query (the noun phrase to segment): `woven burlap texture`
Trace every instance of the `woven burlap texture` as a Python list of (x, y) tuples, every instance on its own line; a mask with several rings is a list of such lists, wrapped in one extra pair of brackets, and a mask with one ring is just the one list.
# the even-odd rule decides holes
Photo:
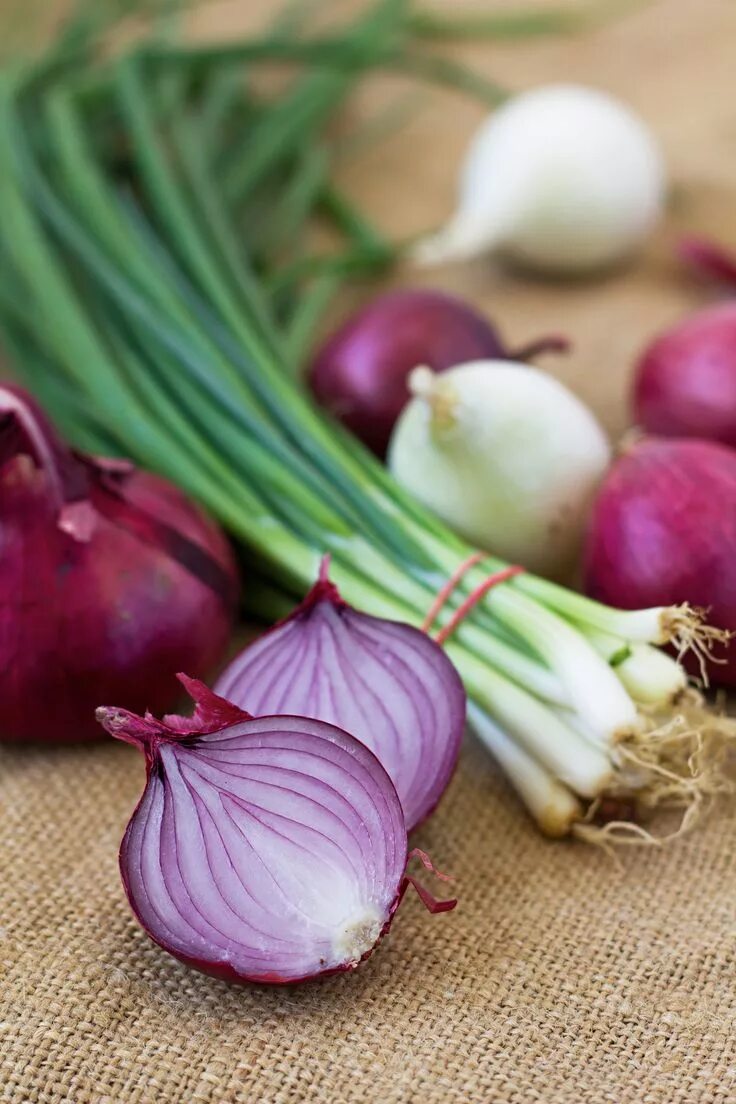
[(239, 988), (193, 973), (151, 943), (129, 914), (117, 871), (116, 848), (143, 781), (142, 763), (133, 749), (112, 744), (71, 750), (2, 752), (0, 831), (0, 1099), (25, 1104), (159, 1104), (291, 1104), (295, 1102), (421, 1104), (710, 1104), (736, 1100), (736, 869), (733, 812), (719, 808), (697, 831), (665, 848), (625, 851), (618, 865), (598, 849), (579, 843), (550, 843), (539, 837), (481, 749), (469, 743), (446, 800), (416, 840), (455, 876), (460, 903), (455, 912), (431, 918), (414, 898), (406, 898), (388, 938), (357, 973), (293, 989)]

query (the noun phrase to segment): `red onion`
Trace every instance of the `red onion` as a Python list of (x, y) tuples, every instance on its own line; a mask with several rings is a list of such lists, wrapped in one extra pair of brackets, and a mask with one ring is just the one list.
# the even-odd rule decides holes
[[(329, 724), (296, 716), (251, 717), (194, 680), (179, 676), (198, 705), (193, 718), (167, 717), (161, 722), (113, 708), (99, 708), (98, 719), (111, 734), (143, 749), (147, 772), (145, 790), (125, 832), (120, 853), (121, 876), (134, 914), (154, 941), (188, 965), (227, 980), (285, 983), (356, 968), (386, 932), (406, 887), (407, 839), (401, 806), (390, 778), (372, 753), (349, 734)], [(451, 908), (454, 903), (427, 899), (432, 912)]]
[[(639, 441), (615, 461), (599, 492), (591, 517), (584, 564), (585, 589), (589, 595), (613, 606), (628, 609), (675, 605), (685, 602), (708, 609), (708, 623), (721, 629), (736, 630), (736, 453), (721, 445), (705, 441), (649, 438)], [(725, 663), (707, 663), (707, 672), (714, 681), (736, 685), (736, 651), (731, 647)]]
[(736, 255), (725, 250), (717, 244), (697, 237), (690, 237), (680, 241), (679, 250), (680, 254), (690, 266), (701, 274), (719, 283), (736, 287)]
[(376, 297), (348, 320), (327, 341), (314, 358), (309, 375), (310, 385), (317, 400), (381, 457), (385, 455), (393, 425), (410, 397), (406, 381), (412, 369), (421, 364), (440, 372), (464, 362), (482, 359), (527, 360), (540, 352), (566, 349), (569, 342), (558, 336), (545, 337), (513, 352), (506, 349), (497, 331), (481, 314), (459, 299), (433, 289), (409, 289), (393, 291)]
[(290, 616), (238, 655), (215, 683), (215, 692), (256, 715), (290, 713), (313, 717), (348, 730), (374, 752), (387, 771), (399, 794), (409, 831), (428, 816), (446, 788), (457, 760), (465, 717), (465, 694), (461, 679), (442, 649), (424, 633), (410, 626), (364, 614), (348, 606), (328, 579), (326, 559), (317, 583)]
[(232, 554), (220, 530), (172, 485), (125, 462), (97, 459), (72, 452), (63, 444), (35, 402), (20, 388), (7, 384), (0, 386), (0, 658), (3, 672), (0, 730), (2, 740), (60, 742), (99, 737), (93, 711), (101, 699), (116, 699), (135, 709), (171, 707), (173, 675), (183, 664), (204, 675), (218, 662), (227, 643), (235, 607), (236, 577)]
[(692, 315), (656, 339), (645, 352), (638, 365), (634, 382), (633, 403), (636, 422), (647, 432), (655, 434), (707, 438), (736, 447), (736, 303), (730, 302), (704, 309)]

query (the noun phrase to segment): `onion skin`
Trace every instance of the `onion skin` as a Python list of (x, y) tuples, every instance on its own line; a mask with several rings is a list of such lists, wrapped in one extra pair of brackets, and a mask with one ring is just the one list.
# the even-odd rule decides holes
[(309, 372), (309, 384), (317, 400), (380, 457), (385, 456), (393, 426), (410, 396), (406, 380), (413, 368), (423, 364), (439, 372), (466, 361), (482, 359), (526, 359), (547, 349), (561, 351), (569, 347), (566, 339), (556, 336), (545, 338), (515, 353), (508, 351), (495, 328), (477, 311), (456, 297), (431, 289), (406, 289), (388, 292), (375, 298), (350, 318), (328, 339), (315, 356)]
[[(6, 742), (66, 743), (100, 738), (93, 712), (101, 700), (118, 700), (134, 710), (171, 708), (174, 673), (185, 663), (198, 675), (208, 673), (222, 657), (231, 630), (237, 595), (237, 579), (232, 552), (220, 529), (170, 483), (119, 461), (100, 461), (68, 451), (28, 395), (9, 385), (0, 387), (0, 658), (4, 670), (0, 738)], [(48, 450), (41, 463), (11, 407), (18, 403)]]
[(646, 350), (637, 366), (633, 392), (633, 407), (636, 423), (648, 433), (676, 437), (694, 437), (713, 440), (736, 448), (736, 303), (724, 303), (695, 313), (656, 339)]
[[(584, 559), (584, 582), (587, 595), (624, 610), (687, 603), (708, 609), (708, 623), (725, 630), (736, 630), (736, 453), (721, 444), (699, 440), (650, 438), (639, 441), (615, 461), (598, 494), (590, 520)], [(727, 662), (708, 662), (707, 673), (714, 683), (736, 686), (736, 652), (732, 646), (726, 652), (720, 649), (716, 657)], [(691, 660), (690, 670), (700, 674), (699, 666)]]
[[(333, 726), (299, 717), (267, 717), (257, 719), (216, 695), (200, 682), (180, 674), (180, 679), (197, 704), (193, 718), (169, 716), (158, 722), (149, 713), (141, 717), (117, 708), (99, 707), (96, 717), (110, 734), (144, 750), (146, 764), (146, 786), (126, 830), (120, 850), (121, 877), (132, 911), (151, 939), (174, 957), (199, 971), (231, 982), (282, 985), (292, 984), (353, 970), (369, 956), (389, 929), (394, 914), (411, 879), (404, 874), (408, 858), (406, 835), (399, 801), (388, 776), (371, 752), (348, 734)], [(239, 739), (241, 745), (251, 743), (257, 758), (274, 733), (285, 786), (294, 778), (295, 793), (310, 793), (309, 789), (301, 790), (302, 779), (310, 776), (294, 769), (282, 734), (295, 733), (302, 743), (302, 764), (305, 749), (313, 746), (316, 765), (312, 778), (319, 780), (323, 768), (326, 778), (331, 778), (326, 768), (330, 746), (334, 746), (344, 762), (353, 764), (354, 776), (346, 775), (357, 793), (361, 778), (367, 778), (385, 803), (382, 815), (389, 819), (391, 838), (398, 849), (388, 857), (385, 916), (374, 942), (356, 959), (321, 969), (322, 958), (306, 973), (291, 973), (276, 969), (243, 972), (232, 961), (239, 952), (231, 943), (225, 951), (221, 945), (212, 945), (210, 957), (186, 953), (176, 941), (176, 932), (167, 933), (165, 920), (152, 909), (151, 886), (146, 887), (145, 867), (140, 857), (155, 844), (146, 838), (146, 824), (151, 821), (150, 802), (156, 799), (150, 787), (163, 787), (165, 778), (164, 757), (196, 758), (199, 750), (210, 759), (222, 742), (226, 748)], [(298, 936), (298, 924), (291, 915), (282, 917), (278, 936), (274, 931), (272, 942), (277, 946), (290, 938), (282, 933), (293, 929), (291, 937)], [(165, 884), (163, 846), (173, 846), (173, 840), (166, 844), (165, 825), (161, 820), (158, 836), (160, 866)], [(197, 912), (197, 902), (190, 898), (191, 913), (208, 927), (204, 912)], [(253, 842), (246, 839), (243, 848), (245, 857), (258, 853)], [(247, 867), (242, 854), (234, 856), (240, 878)], [(176, 865), (181, 879), (186, 867), (177, 851)], [(207, 869), (212, 873), (218, 857), (208, 854)], [(255, 957), (263, 957), (264, 947), (257, 943), (252, 952)], [(242, 921), (244, 939), (252, 921), (250, 916)], [(443, 902), (433, 911), (443, 911), (453, 906), (455, 902)], [(258, 807), (267, 825), (270, 807)], [(206, 937), (192, 927), (190, 935), (206, 942)], [(299, 842), (298, 835), (284, 835), (285, 842)], [(153, 914), (162, 930), (153, 930), (150, 921)], [(292, 833), (298, 819), (295, 811), (288, 830)], [(307, 910), (307, 904), (298, 901), (297, 912)], [(186, 889), (194, 883), (181, 881), (181, 887)], [(268, 869), (268, 854), (260, 859)], [(200, 826), (207, 823), (206, 817), (199, 816)], [(340, 796), (338, 801), (348, 805), (347, 798)], [(364, 827), (370, 842), (369, 828)]]

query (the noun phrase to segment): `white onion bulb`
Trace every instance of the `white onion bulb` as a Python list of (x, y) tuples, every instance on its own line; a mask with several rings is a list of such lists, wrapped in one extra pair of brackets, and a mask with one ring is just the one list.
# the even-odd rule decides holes
[(578, 552), (591, 499), (611, 457), (606, 435), (588, 408), (559, 382), (538, 369), (505, 361), (474, 361), (436, 375), (426, 368), (416, 368), (408, 380), (413, 396), (398, 419), (389, 448), (389, 467), (398, 481), (472, 544), (540, 574), (561, 578), (570, 569)]
[(519, 95), (488, 117), (472, 139), (461, 174), (457, 211), (443, 230), (419, 244), (414, 253), (420, 263), (444, 263), (496, 250), (532, 268), (546, 272), (575, 273), (612, 265), (639, 247), (662, 211), (666, 175), (660, 151), (649, 129), (628, 107), (602, 91), (575, 85), (549, 85)]

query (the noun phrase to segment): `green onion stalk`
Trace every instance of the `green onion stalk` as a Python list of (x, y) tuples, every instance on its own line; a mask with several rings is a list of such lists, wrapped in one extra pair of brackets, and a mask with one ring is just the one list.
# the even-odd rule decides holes
[[(331, 554), (333, 578), (348, 601), (374, 614), (421, 626), (441, 587), (474, 552), (406, 494), (363, 447), (315, 409), (296, 378), (295, 368), (329, 297), (352, 275), (380, 272), (395, 252), (330, 180), (332, 148), (326, 126), (360, 76), (388, 64), (495, 99), (499, 91), (418, 44), (403, 3), (382, 0), (332, 39), (290, 38), (288, 30), (226, 46), (186, 47), (152, 35), (110, 59), (78, 34), (40, 58), (7, 68), (0, 74), (0, 332), (16, 372), (47, 406), (77, 446), (93, 452), (123, 454), (179, 483), (224, 523), (243, 548), (252, 572), (250, 607), (269, 619), (284, 613), (314, 581), (322, 555)], [(527, 573), (518, 574), (484, 593), (458, 621), (458, 610), (506, 565), (489, 555), (471, 564), (436, 615), (436, 626), (468, 689), (471, 727), (493, 753), (544, 833), (617, 839), (650, 838), (645, 815), (657, 805), (680, 805), (688, 826), (708, 794), (725, 787), (722, 759), (730, 730), (688, 686), (682, 667), (661, 645), (706, 652), (718, 637), (689, 606), (628, 612), (613, 610)], [(251, 78), (263, 60), (297, 59), (302, 65), (291, 86), (268, 98)], [(329, 254), (312, 253), (308, 229), (317, 218), (329, 224), (340, 244)]]

